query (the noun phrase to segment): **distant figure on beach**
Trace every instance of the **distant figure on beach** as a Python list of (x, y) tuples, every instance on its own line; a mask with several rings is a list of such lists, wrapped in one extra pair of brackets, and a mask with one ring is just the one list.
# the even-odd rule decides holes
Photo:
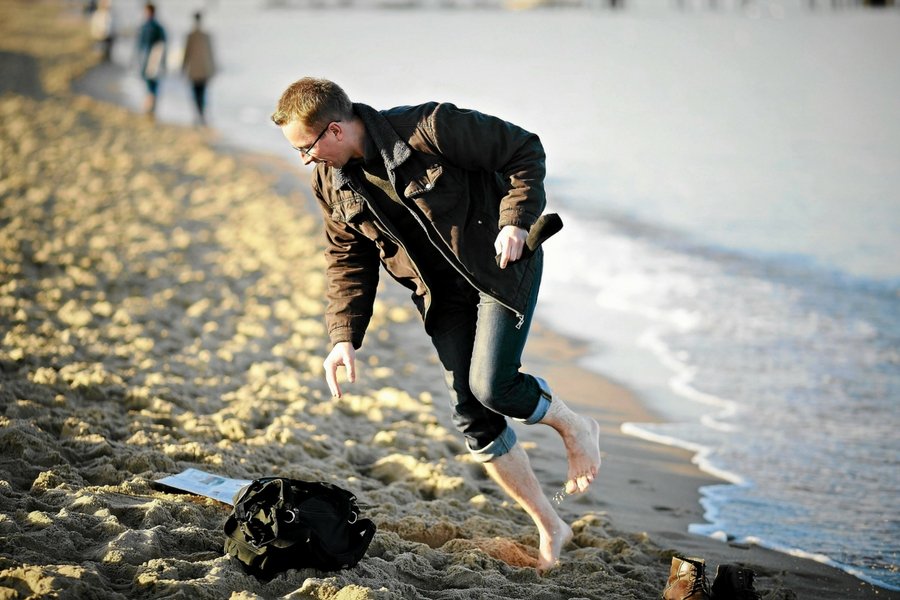
[(156, 8), (154, 4), (148, 3), (144, 6), (145, 20), (139, 31), (137, 45), (140, 73), (145, 82), (147, 89), (144, 106), (144, 112), (149, 116), (154, 116), (156, 108), (159, 89), (159, 80), (163, 73), (165, 66), (166, 38), (165, 30), (156, 19)]
[(211, 40), (209, 34), (201, 30), (202, 13), (196, 12), (194, 16), (194, 28), (188, 36), (186, 42), (182, 68), (191, 83), (193, 96), (199, 123), (205, 125), (205, 104), (207, 83), (214, 73), (215, 69)]
[(353, 103), (338, 85), (325, 79), (304, 78), (286, 88), (271, 117), (305, 164), (316, 163), (311, 186), (324, 215), (328, 283), (326, 321), (333, 347), (324, 362), (325, 377), (333, 395), (341, 396), (337, 370), (343, 366), (351, 383), (356, 377), (355, 351), (361, 346), (373, 309), (381, 264), (394, 279), (409, 289), (439, 357), (450, 393), (454, 425), (464, 434), (469, 452), (534, 521), (540, 534), (538, 570), (544, 571), (557, 563), (563, 547), (574, 534), (544, 493), (507, 418), (527, 424), (545, 423), (560, 433), (568, 455), (567, 494), (585, 492), (600, 469), (599, 426), (595, 420), (578, 415), (553, 394), (546, 380), (520, 371), (522, 354), (538, 295), (542, 269), (542, 250), (521, 261), (526, 234), (544, 210), (545, 153), (538, 136), (499, 118), (437, 102), (380, 111), (361, 103)]
[(114, 17), (111, 5), (111, 0), (101, 0), (92, 15), (90, 24), (92, 38), (100, 45), (103, 61), (110, 62), (112, 58), (112, 50), (115, 38), (115, 26)]

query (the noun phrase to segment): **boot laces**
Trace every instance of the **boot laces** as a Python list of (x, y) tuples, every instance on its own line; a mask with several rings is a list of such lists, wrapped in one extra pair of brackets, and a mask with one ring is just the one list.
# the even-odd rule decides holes
[(700, 593), (703, 600), (707, 600), (711, 594), (708, 583), (705, 576), (701, 573), (698, 572), (691, 583), (691, 587), (686, 598), (692, 598), (695, 594)]

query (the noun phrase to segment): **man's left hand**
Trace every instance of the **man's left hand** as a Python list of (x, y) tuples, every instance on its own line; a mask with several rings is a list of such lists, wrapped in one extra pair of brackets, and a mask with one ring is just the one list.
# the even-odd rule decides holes
[(519, 227), (511, 225), (507, 225), (502, 228), (494, 243), (495, 249), (498, 255), (500, 268), (504, 269), (508, 264), (521, 258), (526, 238), (527, 238), (527, 231)]

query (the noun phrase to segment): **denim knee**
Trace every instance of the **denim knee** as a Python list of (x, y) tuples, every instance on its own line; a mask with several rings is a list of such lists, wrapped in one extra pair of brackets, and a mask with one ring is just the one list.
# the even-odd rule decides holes
[(477, 376), (473, 371), (468, 385), (479, 402), (493, 411), (526, 424), (533, 424), (539, 422), (547, 412), (552, 395), (549, 386), (544, 379), (526, 374), (518, 373), (512, 378), (505, 382)]
[(515, 372), (515, 377), (504, 381), (494, 375), (486, 374), (474, 364), (469, 377), (469, 387), (472, 393), (482, 405), (497, 413), (509, 416), (508, 404), (510, 404), (509, 399), (516, 387), (515, 379), (521, 376)]

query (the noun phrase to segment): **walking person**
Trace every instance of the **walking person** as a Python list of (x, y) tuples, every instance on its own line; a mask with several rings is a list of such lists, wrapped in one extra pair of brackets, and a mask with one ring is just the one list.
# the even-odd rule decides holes
[(148, 3), (144, 6), (145, 20), (139, 30), (137, 41), (140, 74), (144, 81), (147, 89), (144, 105), (144, 113), (152, 118), (155, 114), (159, 90), (159, 81), (164, 72), (166, 48), (166, 32), (156, 18), (156, 8), (154, 4)]
[(328, 283), (326, 321), (333, 347), (324, 362), (325, 377), (334, 396), (341, 396), (337, 369), (345, 368), (349, 382), (356, 380), (356, 350), (360, 348), (372, 314), (381, 263), (393, 278), (409, 289), (440, 360), (450, 393), (454, 424), (465, 436), (467, 448), (493, 478), (532, 518), (540, 534), (538, 570), (544, 571), (557, 563), (563, 547), (574, 535), (543, 492), (528, 459), (507, 419), (549, 425), (561, 435), (568, 457), (567, 494), (585, 492), (600, 470), (599, 427), (595, 420), (573, 413), (542, 378), (521, 372), (521, 358), (538, 294), (542, 269), (542, 250), (525, 257), (522, 250), (529, 230), (544, 210), (545, 155), (537, 135), (499, 118), (437, 102), (380, 111), (361, 103), (353, 103), (338, 85), (325, 79), (303, 78), (285, 89), (271, 118), (306, 164), (315, 163), (311, 186), (324, 215)]
[(91, 33), (93, 38), (100, 46), (102, 58), (103, 62), (111, 62), (113, 45), (115, 40), (115, 22), (111, 4), (111, 0), (101, 0), (91, 17)]
[(187, 37), (182, 68), (191, 83), (193, 96), (199, 124), (205, 125), (206, 90), (209, 79), (214, 75), (215, 69), (210, 35), (201, 29), (202, 13), (196, 12), (194, 16), (194, 28)]

